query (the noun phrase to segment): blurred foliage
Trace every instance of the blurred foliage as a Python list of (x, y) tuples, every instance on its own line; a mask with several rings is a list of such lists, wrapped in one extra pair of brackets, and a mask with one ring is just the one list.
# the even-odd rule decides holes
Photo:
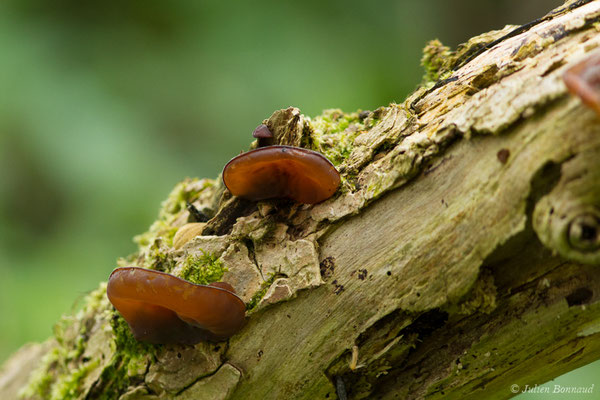
[(479, 33), (535, 19), (562, 2), (558, 0), (459, 0), (307, 1), (299, 2), (263, 1), (233, 3), (185, 0), (136, 2), (55, 0), (5, 0), (0, 3), (0, 273), (0, 361), (26, 341), (43, 341), (60, 315), (77, 307), (73, 301), (93, 289), (114, 269), (116, 257), (134, 252), (133, 235), (144, 231), (154, 219), (160, 203), (176, 183), (187, 176), (216, 177), (227, 160), (249, 146), (251, 131), (276, 109), (294, 105), (312, 117), (325, 108), (372, 109), (394, 101), (401, 102), (419, 83), (423, 74), (419, 64), (422, 47), (433, 37), (452, 47)]

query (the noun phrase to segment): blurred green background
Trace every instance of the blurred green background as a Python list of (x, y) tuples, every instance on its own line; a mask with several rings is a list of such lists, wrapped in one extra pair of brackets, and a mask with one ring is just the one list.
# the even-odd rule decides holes
[(159, 206), (175, 183), (187, 176), (216, 177), (227, 160), (249, 146), (251, 131), (276, 109), (294, 105), (312, 117), (325, 108), (370, 109), (395, 101), (400, 103), (418, 84), (423, 74), (419, 62), (426, 41), (435, 38), (453, 47), (474, 35), (511, 24), (527, 23), (560, 4), (562, 0), (463, 0), (301, 1), (212, 2), (187, 0), (133, 2), (56, 0), (3, 0), (0, 7), (0, 362), (27, 341), (41, 341), (50, 335), (54, 322), (111, 272), (117, 258), (135, 251), (131, 237), (146, 230), (155, 217)]

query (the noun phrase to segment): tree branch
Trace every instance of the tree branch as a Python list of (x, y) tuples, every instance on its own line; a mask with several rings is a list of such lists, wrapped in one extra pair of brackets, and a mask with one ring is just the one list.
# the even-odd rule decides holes
[[(332, 199), (311, 207), (284, 201), (247, 202), (231, 196), (217, 180), (185, 180), (175, 188), (150, 231), (139, 237), (140, 251), (119, 264), (159, 269), (181, 276), (190, 262), (208, 253), (227, 267), (224, 277), (250, 306), (246, 327), (226, 343), (201, 343), (195, 346), (153, 346), (137, 343), (105, 297), (105, 285), (92, 294), (81, 312), (58, 325), (56, 337), (33, 353), (22, 350), (0, 372), (0, 398), (13, 398), (19, 387), (26, 398), (57, 398), (184, 399), (335, 398), (343, 389), (349, 398), (511, 398), (511, 385), (537, 385), (600, 357), (600, 247), (579, 247), (573, 232), (600, 236), (594, 217), (600, 221), (600, 130), (597, 116), (566, 92), (561, 76), (566, 68), (600, 45), (600, 36), (595, 26), (600, 18), (599, 2), (573, 1), (523, 28), (509, 27), (473, 38), (453, 53), (433, 42), (425, 51), (431, 74), (441, 80), (426, 83), (403, 103), (368, 112), (346, 114), (333, 109), (312, 120), (293, 108), (277, 111), (266, 122), (279, 143), (301, 145), (326, 154), (343, 174), (342, 187)], [(189, 219), (188, 201), (211, 217), (202, 234), (178, 249), (172, 248), (173, 233)]]

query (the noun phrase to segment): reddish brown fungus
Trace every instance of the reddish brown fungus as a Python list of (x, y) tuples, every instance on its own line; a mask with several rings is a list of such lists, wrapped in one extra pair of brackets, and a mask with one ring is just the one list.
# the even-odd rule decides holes
[(253, 137), (256, 138), (273, 138), (273, 134), (265, 124), (260, 124), (253, 132)]
[(600, 115), (600, 50), (589, 56), (565, 71), (563, 75), (563, 79), (569, 91), (580, 98), (584, 104), (593, 109)]
[(507, 149), (502, 149), (497, 152), (497, 157), (499, 161), (503, 164), (504, 164), (507, 162), (510, 155), (510, 151)]
[(261, 123), (253, 132), (253, 137), (257, 139), (257, 144), (259, 148), (262, 147), (273, 145), (274, 140), (274, 136), (267, 126)]
[(321, 154), (304, 148), (277, 145), (255, 149), (239, 155), (231, 160), (225, 167), (223, 171), (223, 181), (232, 194), (253, 201), (275, 198), (289, 198), (298, 202), (310, 204), (318, 203), (332, 196), (340, 185), (340, 175), (328, 159)]
[(219, 282), (207, 286), (194, 284), (166, 273), (137, 267), (125, 267), (114, 270), (110, 276), (107, 289), (107, 297), (128, 323), (136, 340), (159, 344), (195, 344), (203, 340), (216, 341), (226, 339), (240, 330), (244, 323), (245, 315), (245, 304), (235, 293), (230, 284)]

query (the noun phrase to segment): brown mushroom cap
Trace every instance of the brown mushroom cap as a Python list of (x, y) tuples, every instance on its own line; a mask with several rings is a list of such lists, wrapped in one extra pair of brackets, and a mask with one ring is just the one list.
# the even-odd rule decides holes
[(138, 340), (158, 344), (178, 343), (183, 344), (195, 344), (202, 340), (216, 341), (226, 339), (240, 330), (244, 323), (245, 315), (245, 304), (233, 291), (232, 286), (221, 281), (210, 286), (194, 284), (164, 272), (134, 267), (116, 268), (111, 274), (107, 288), (107, 296), (111, 302), (129, 324), (134, 336)]
[(320, 153), (302, 148), (287, 146), (277, 145), (255, 149), (239, 155), (231, 160), (225, 167), (223, 171), (223, 181), (232, 194), (253, 201), (275, 198), (289, 198), (301, 203), (314, 204), (322, 201), (332, 196), (340, 185), (340, 175), (330, 161)]
[(593, 109), (600, 115), (600, 51), (597, 51), (565, 71), (563, 75), (563, 79), (569, 91), (580, 98), (584, 104)]
[(260, 124), (253, 132), (253, 137), (256, 138), (273, 138), (274, 136), (273, 134), (265, 124)]
[(258, 148), (273, 145), (274, 139), (274, 135), (265, 124), (260, 124), (253, 132), (253, 137), (257, 139), (257, 144)]

